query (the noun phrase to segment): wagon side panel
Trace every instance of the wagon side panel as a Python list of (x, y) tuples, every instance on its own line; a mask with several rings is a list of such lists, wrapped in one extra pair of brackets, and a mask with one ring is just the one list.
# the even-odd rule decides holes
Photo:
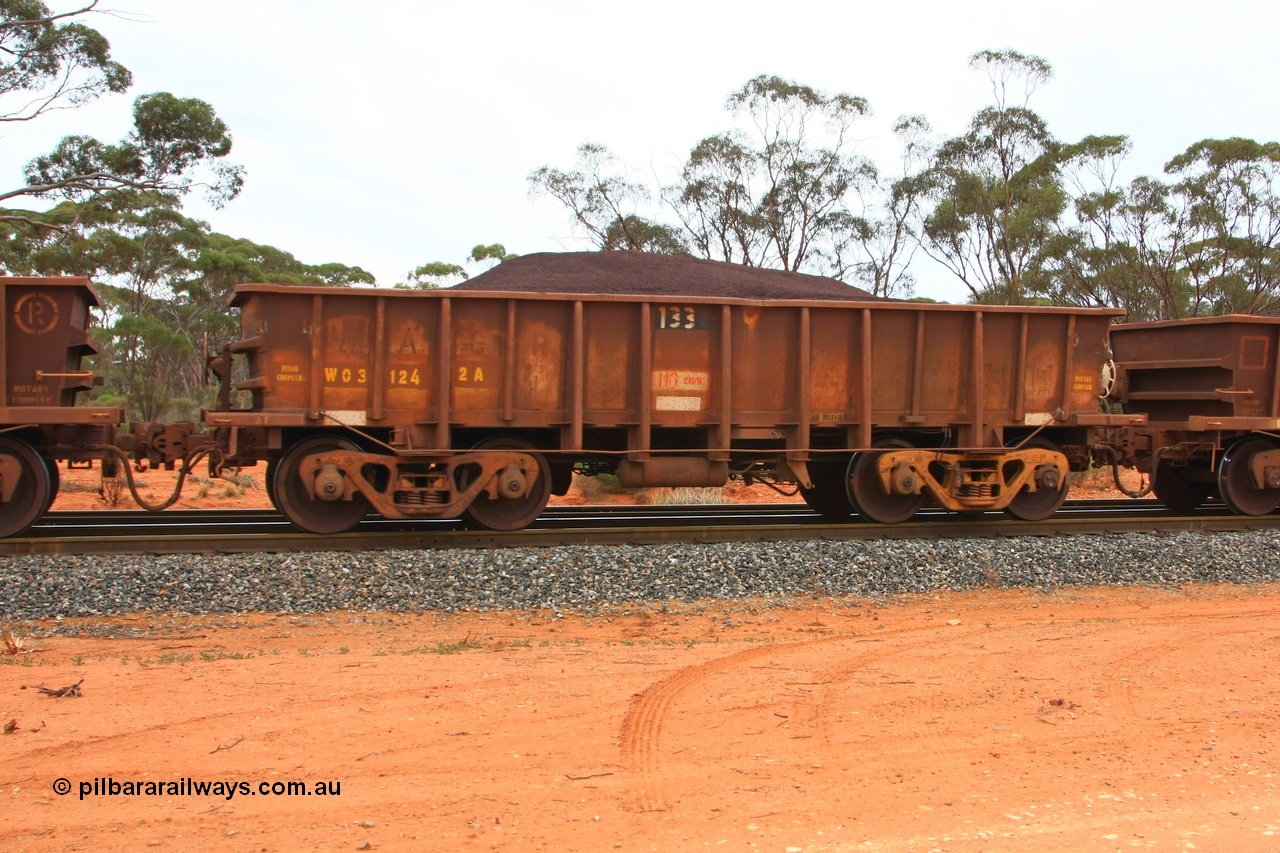
[(632, 303), (609, 301), (591, 301), (583, 303), (584, 375), (582, 390), (585, 422), (593, 426), (608, 427), (638, 422), (640, 417), (639, 392), (639, 354), (640, 338), (638, 322), (639, 307)]
[(795, 359), (800, 342), (797, 319), (798, 309), (747, 305), (732, 308), (732, 363), (729, 368), (732, 392), (732, 424), (741, 428), (759, 429), (794, 423)]
[(811, 346), (809, 374), (809, 403), (811, 423), (816, 427), (845, 427), (853, 425), (858, 421), (857, 403), (861, 380), (860, 365), (861, 311), (844, 309), (819, 307), (810, 311)]

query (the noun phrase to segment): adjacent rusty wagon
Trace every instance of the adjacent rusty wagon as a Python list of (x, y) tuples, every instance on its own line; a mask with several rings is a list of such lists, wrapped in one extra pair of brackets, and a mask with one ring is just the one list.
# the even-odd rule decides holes
[[(797, 484), (810, 504), (824, 514), (893, 522), (909, 519), (927, 498), (956, 511), (1005, 509), (1022, 518), (1044, 518), (1058, 508), (1069, 489), (1069, 470), (1089, 464), (1088, 428), (1108, 421), (1097, 410), (1112, 310), (950, 305), (827, 299), (761, 299), (592, 292), (585, 280), (581, 292), (397, 291), (243, 284), (232, 301), (241, 311), (242, 338), (231, 350), (246, 355), (250, 376), (234, 385), (252, 396), (249, 409), (206, 413), (228, 465), (268, 461), (268, 486), (278, 507), (298, 526), (322, 534), (349, 529), (370, 511), (394, 518), (463, 516), (483, 527), (514, 530), (536, 519), (551, 494), (566, 490), (573, 471), (613, 472), (628, 486), (716, 486), (733, 476), (774, 484)], [(231, 376), (229, 353), (220, 373)]]
[(1268, 515), (1280, 505), (1280, 369), (1277, 364), (1277, 349), (1280, 345), (1280, 317), (1232, 315), (1117, 325), (1110, 333), (1116, 368), (1116, 383), (1112, 398), (1130, 418), (1130, 422), (1098, 431), (1094, 439), (1101, 459), (1140, 470), (1148, 476), (1155, 495), (1170, 508), (1184, 513), (1193, 511), (1212, 496), (1219, 496), (1234, 513), (1250, 515)]
[[(183, 480), (196, 461), (211, 453), (215, 460), (220, 458), (210, 436), (201, 434), (194, 423), (126, 423), (125, 408), (87, 404), (86, 393), (101, 381), (84, 359), (98, 352), (89, 335), (92, 311), (100, 302), (87, 277), (0, 277), (0, 305), (5, 313), (0, 328), (0, 372), (4, 379), (3, 404), (0, 408), (0, 538), (23, 533), (44, 514), (55, 499), (60, 485), (60, 463), (100, 466), (103, 476), (127, 485), (139, 505), (152, 510), (163, 509), (178, 500)], [(130, 464), (173, 467), (182, 462), (183, 474), (168, 501), (151, 503), (137, 493)]]
[(4, 391), (0, 419), (0, 536), (11, 536), (23, 532), (47, 510), (58, 490), (60, 460), (85, 461), (99, 456), (99, 448), (114, 441), (115, 428), (126, 419), (123, 408), (77, 406), (78, 396), (94, 385), (94, 374), (82, 366), (82, 358), (96, 352), (87, 332), (90, 309), (100, 304), (87, 278), (71, 277), (54, 278), (0, 277), (0, 304), (5, 314), (0, 326), (0, 351), (3, 355)]

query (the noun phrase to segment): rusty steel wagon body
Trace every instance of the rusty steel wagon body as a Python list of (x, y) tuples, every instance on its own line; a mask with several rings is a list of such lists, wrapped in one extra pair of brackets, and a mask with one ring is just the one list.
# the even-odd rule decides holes
[(1215, 494), (1236, 514), (1264, 515), (1280, 506), (1280, 366), (1276, 363), (1280, 337), (1280, 317), (1229, 315), (1113, 326), (1111, 335), (1117, 377), (1111, 397), (1131, 419), (1119, 426), (1098, 429), (1094, 439), (1101, 459), (1145, 472), (1157, 497), (1173, 510), (1189, 513)]
[(81, 359), (96, 352), (87, 332), (90, 310), (100, 303), (87, 278), (71, 277), (56, 278), (0, 277), (0, 304), (5, 314), (0, 326), (0, 351), (3, 355), (4, 390), (0, 418), (0, 537), (20, 534), (42, 515), (57, 494), (60, 460), (85, 461), (98, 457), (100, 448), (114, 441), (116, 428), (126, 419), (122, 408), (77, 406), (77, 396), (93, 387), (94, 375), (82, 367)]
[[(268, 461), (268, 487), (276, 504), (296, 526), (323, 534), (349, 529), (370, 511), (394, 518), (462, 516), (483, 527), (512, 530), (529, 524), (578, 472), (614, 472), (626, 486), (718, 486), (732, 476), (774, 484), (797, 484), (812, 507), (827, 515), (893, 522), (908, 519), (927, 498), (956, 511), (1005, 509), (1022, 518), (1044, 518), (1058, 507), (1067, 493), (1070, 470), (1090, 463), (1089, 428), (1112, 422), (1098, 412), (1109, 325), (1116, 311), (1092, 309), (943, 305), (878, 301), (771, 300), (580, 293), (368, 290), (259, 284), (238, 286), (232, 304), (240, 308), (242, 336), (230, 349), (247, 357), (249, 377), (233, 385), (252, 397), (248, 409), (231, 410), (230, 398), (204, 418), (229, 466)], [(231, 352), (217, 369), (230, 390)]]

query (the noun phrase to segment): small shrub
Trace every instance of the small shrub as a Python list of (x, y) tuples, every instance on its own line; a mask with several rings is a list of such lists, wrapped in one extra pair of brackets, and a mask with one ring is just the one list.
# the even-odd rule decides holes
[(110, 506), (114, 507), (118, 505), (123, 493), (125, 482), (124, 477), (120, 476), (110, 477), (103, 476), (101, 480), (100, 491), (104, 501)]
[(576, 481), (585, 499), (589, 501), (599, 501), (606, 497), (625, 494), (634, 491), (622, 487), (616, 475), (610, 474), (601, 474), (593, 476), (576, 476)]

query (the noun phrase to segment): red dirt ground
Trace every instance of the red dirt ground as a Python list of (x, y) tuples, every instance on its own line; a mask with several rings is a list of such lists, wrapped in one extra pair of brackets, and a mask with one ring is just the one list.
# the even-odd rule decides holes
[[(146, 616), (78, 623), (98, 634), (26, 640), (31, 652), (0, 664), (0, 716), (15, 729), (1, 738), (0, 791), (8, 802), (0, 842), (4, 851), (190, 849), (246, 851), (307, 850), (789, 851), (1186, 850), (1280, 850), (1276, 744), (1280, 678), (1271, 648), (1280, 638), (1280, 586), (1147, 590), (990, 591), (913, 597), (887, 603), (841, 600), (621, 609), (609, 616), (555, 618), (542, 613)], [(270, 796), (271, 783), (323, 784), (326, 795)], [(192, 782), (230, 784), (231, 795), (182, 793)], [(57, 699), (39, 692), (79, 683), (82, 696)]]
[[(1280, 639), (1280, 586), (982, 591), (874, 601), (838, 599), (638, 605), (591, 617), (536, 612), (189, 616), (157, 614), (60, 622), (74, 634), (41, 638), (30, 624), (17, 631), (18, 653), (0, 656), (0, 795), (8, 801), (0, 846), (5, 851), (185, 849), (248, 851), (307, 850), (777, 851), (1280, 850), (1279, 671), (1272, 648)], [(75, 684), (82, 695), (58, 698), (42, 693)], [(293, 781), (310, 795), (271, 795)], [(191, 793), (197, 783), (222, 785), (213, 793)]]

